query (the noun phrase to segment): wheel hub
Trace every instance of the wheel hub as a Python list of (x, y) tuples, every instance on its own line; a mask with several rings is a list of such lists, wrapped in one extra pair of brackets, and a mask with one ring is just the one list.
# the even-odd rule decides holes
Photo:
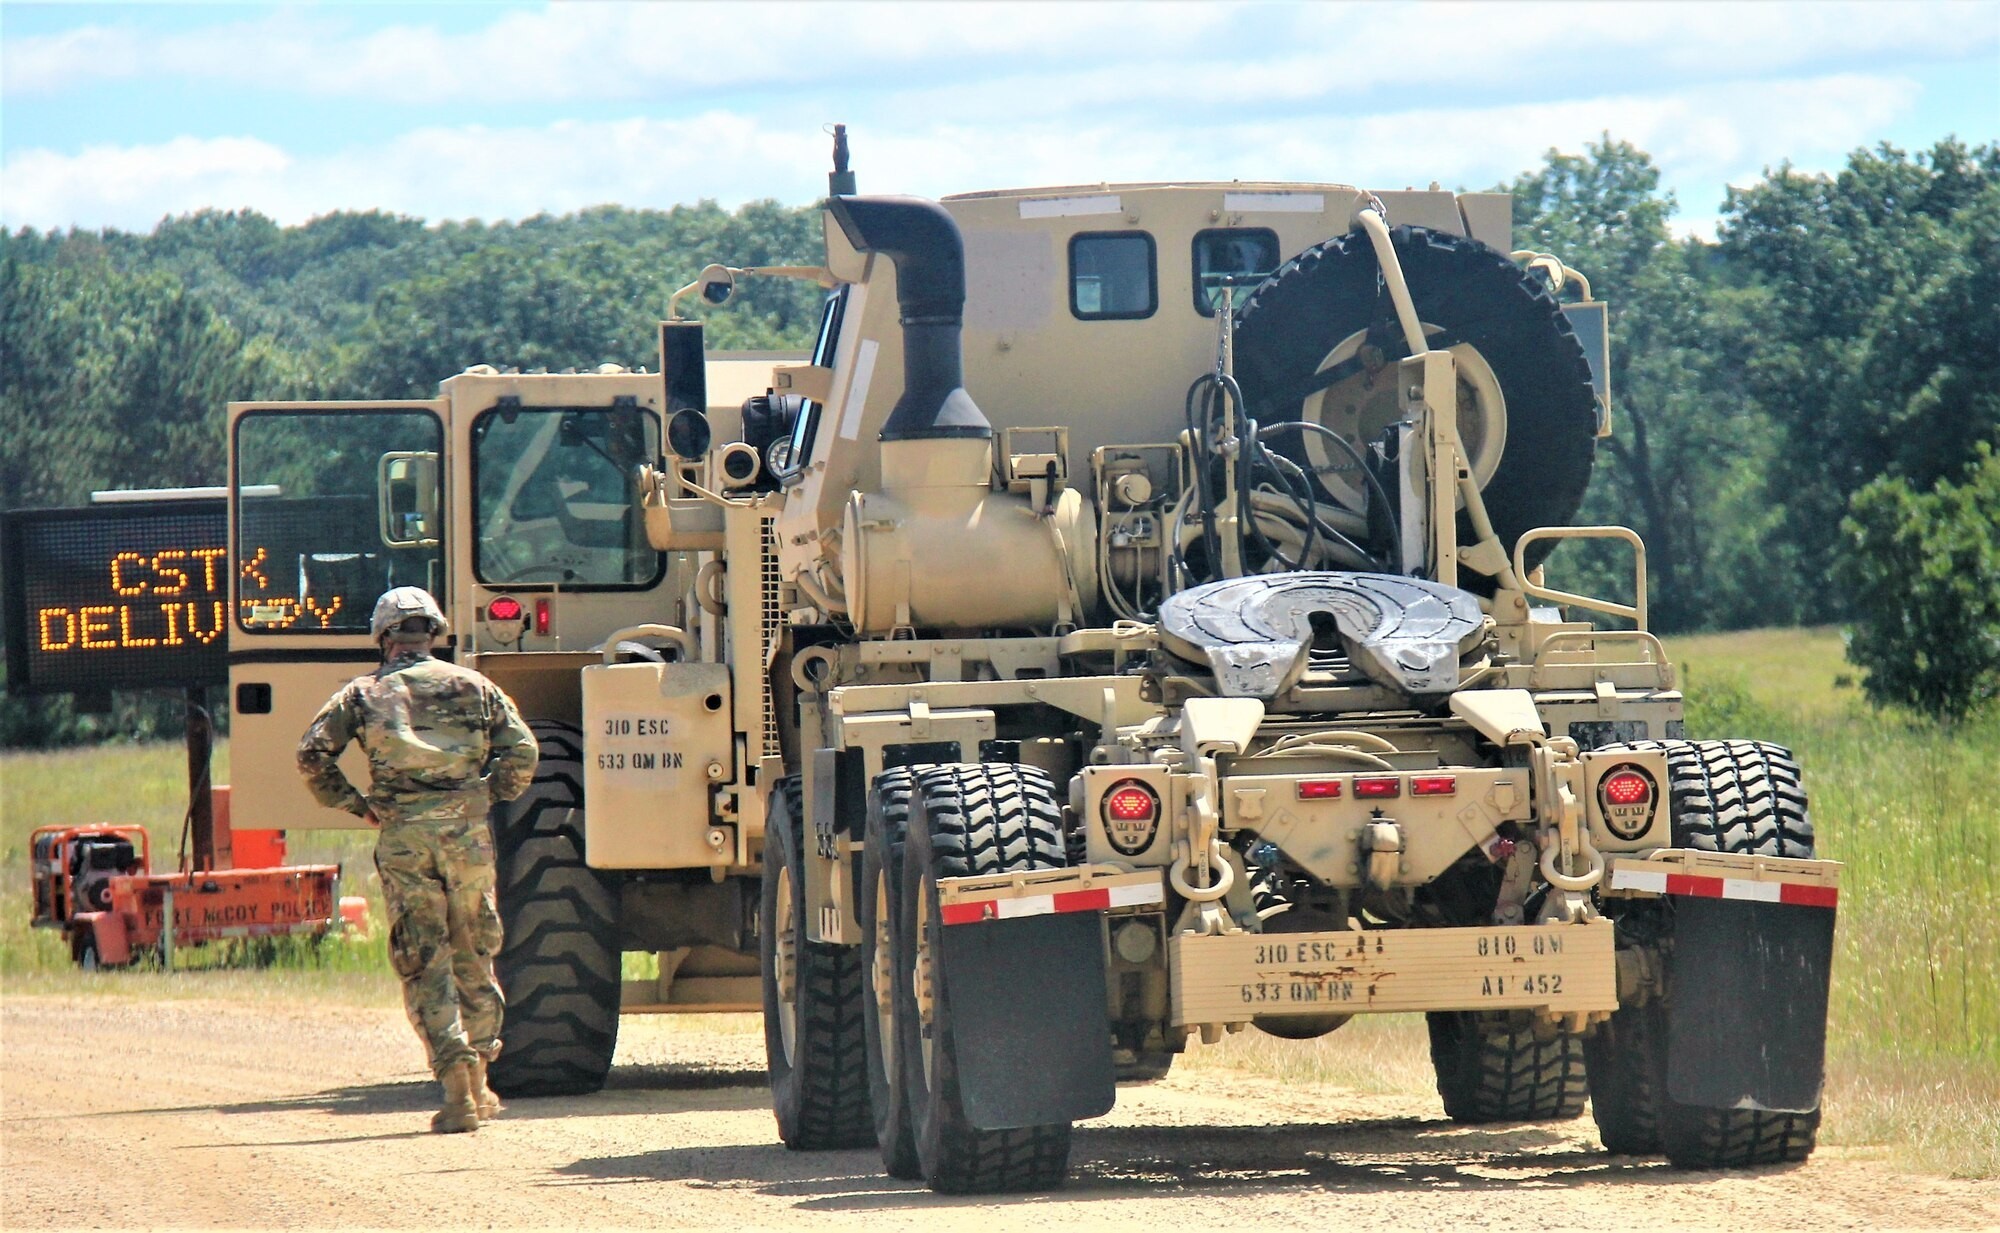
[(893, 934), (891, 930), (888, 878), (885, 870), (878, 871), (876, 883), (875, 944), (871, 965), (877, 1030), (885, 1073), (893, 1077), (897, 1051), (894, 1016), (894, 989)]
[(930, 940), (930, 923), (934, 915), (935, 889), (927, 878), (923, 886), (914, 930), (915, 943), (912, 967), (912, 985), (919, 1026), (920, 1055), (927, 1087), (932, 1081), (934, 1058), (934, 1042), (933, 1038), (935, 1003), (933, 955)]
[(798, 1021), (797, 1008), (797, 951), (796, 924), (792, 907), (792, 883), (790, 870), (782, 867), (777, 874), (774, 950), (774, 981), (777, 990), (778, 1020), (784, 1053), (788, 1064), (795, 1059)]
[[(1331, 429), (1365, 454), (1368, 445), (1379, 438), (1384, 428), (1402, 418), (1397, 389), (1397, 366), (1367, 342), (1367, 331), (1356, 332), (1335, 346), (1320, 364), (1317, 372), (1356, 359), (1359, 370), (1304, 400), (1299, 409), (1299, 418)], [(1491, 480), (1505, 450), (1507, 419), (1505, 398), (1490, 366), (1476, 348), (1463, 343), (1450, 347), (1458, 375), (1458, 428), (1461, 444), (1476, 482), (1483, 488)], [(1331, 496), (1353, 510), (1364, 508), (1363, 481), (1351, 457), (1314, 434), (1304, 436), (1305, 456)], [(1424, 323), (1427, 336), (1443, 333), (1440, 326)]]

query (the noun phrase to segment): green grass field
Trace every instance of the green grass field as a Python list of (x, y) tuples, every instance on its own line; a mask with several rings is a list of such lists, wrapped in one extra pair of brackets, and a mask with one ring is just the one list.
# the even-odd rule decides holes
[[(28, 840), (35, 827), (54, 824), (113, 823), (144, 825), (150, 839), (156, 871), (177, 866), (187, 794), (186, 754), (179, 744), (159, 743), (0, 754), (0, 944), (0, 988), (8, 992), (91, 992), (130, 997), (192, 996), (293, 997), (303, 990), (348, 1001), (395, 1001), (396, 991), (388, 970), (379, 892), (372, 879), (372, 835), (354, 831), (291, 831), (288, 837), (288, 861), (299, 864), (331, 863), (342, 866), (342, 894), (368, 896), (375, 927), (368, 937), (333, 939), (317, 947), (290, 938), (260, 947), (204, 948), (177, 954), (175, 966), (202, 969), (201, 981), (178, 980), (178, 974), (142, 970), (101, 976), (76, 972), (58, 932), (29, 927)], [(213, 769), (214, 782), (228, 782), (229, 754), (226, 741), (218, 746)]]
[[(1846, 862), (1829, 1033), (1829, 1082), (1822, 1142), (1880, 1149), (1922, 1169), (1965, 1176), (2000, 1177), (2000, 714), (1952, 730), (1867, 708), (1850, 684), (1837, 632), (1787, 629), (1687, 638), (1668, 643), (1689, 695), (1689, 735), (1697, 737), (1758, 737), (1791, 746), (1805, 767), (1820, 855)], [(0, 754), (0, 987), (10, 992), (91, 990), (105, 996), (230, 996), (395, 1001), (379, 929), (368, 941), (282, 955), (275, 969), (84, 976), (73, 971), (56, 937), (27, 927), (27, 835), (43, 822), (136, 821), (148, 826), (163, 864), (174, 860), (184, 798), (185, 759), (176, 745)], [(1294, 1082), (1333, 1082), (1364, 1091), (1421, 1092), (1431, 1081), (1420, 1017), (1362, 1020), (1318, 1041), (1297, 1044), (1246, 1032), (1187, 1059), (1192, 1068), (1246, 1067)], [(294, 831), (290, 858), (344, 863), (344, 893), (374, 896), (365, 833)], [(227, 750), (218, 759), (216, 780), (227, 779)]]

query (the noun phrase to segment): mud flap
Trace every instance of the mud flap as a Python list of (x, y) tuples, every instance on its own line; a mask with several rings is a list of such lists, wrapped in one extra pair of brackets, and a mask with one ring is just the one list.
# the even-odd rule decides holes
[(1835, 912), (1832, 908), (1728, 899), (1675, 897), (1674, 950), (1668, 966), (1667, 1095), (1676, 1102), (1699, 1107), (1803, 1112), (1818, 1108), (1821, 1095)]
[(942, 928), (941, 958), (962, 1106), (968, 1120), (979, 1130), (997, 1130), (1068, 1122), (1108, 1113), (1115, 1101), (1115, 1078), (1108, 1016), (1102, 915), (1094, 911), (991, 921)]

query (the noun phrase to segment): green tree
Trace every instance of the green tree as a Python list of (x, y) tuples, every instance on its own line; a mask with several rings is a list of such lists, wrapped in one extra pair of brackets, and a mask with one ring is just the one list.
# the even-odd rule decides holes
[(1843, 593), (1823, 586), (1842, 547), (1840, 523), (1851, 495), (1882, 475), (1903, 477), (1919, 492), (1960, 471), (1977, 442), (2000, 440), (2000, 343), (1993, 305), (2000, 278), (2000, 146), (1972, 147), (1949, 139), (1914, 157), (1890, 145), (1855, 152), (1837, 176), (1805, 175), (1783, 166), (1754, 187), (1730, 192), (1719, 244), (1731, 275), (1748, 289), (1753, 346), (1743, 366), (1748, 390), (1782, 434), (1766, 475), (1765, 501), (1779, 513), (1763, 556), (1773, 567), (1771, 623), (1838, 619), (1846, 613)]
[(1843, 551), (1838, 560), (1837, 579), (1850, 598), (1855, 622), (1849, 636), (1847, 658), (1864, 670), (1863, 689), (1875, 703), (1898, 705), (1948, 721), (1961, 720), (2000, 695), (2000, 454), (1982, 442), (1962, 484), (1942, 479), (1926, 494), (1900, 476), (1882, 476), (1856, 493), (1841, 527)]
[[(1597, 464), (1581, 515), (1583, 521), (1631, 525), (1647, 543), (1652, 624), (1669, 632), (1717, 622), (1719, 593), (1733, 589), (1721, 562), (1737, 555), (1759, 512), (1746, 497), (1771, 436), (1770, 426), (1741, 388), (1742, 334), (1730, 321), (1742, 311), (1718, 284), (1709, 246), (1671, 238), (1667, 224), (1677, 206), (1648, 154), (1607, 135), (1577, 156), (1550, 150), (1544, 166), (1502, 187), (1513, 194), (1516, 243), (1556, 254), (1588, 277), (1593, 294), (1610, 305), (1612, 342), (1610, 382), (1614, 407), (1614, 435), (1600, 442)], [(1550, 567), (1563, 584), (1601, 595), (1630, 593), (1631, 565), (1623, 547), (1578, 542), (1564, 547)]]
[[(562, 218), (543, 216), (490, 228), (456, 224), (445, 229), (445, 244), (456, 253), (435, 267), (381, 288), (344, 361), (351, 383), (340, 392), (358, 397), (428, 396), (440, 380), (478, 362), (527, 371), (586, 370), (605, 362), (647, 367), (656, 362), (658, 326), (673, 292), (713, 261), (737, 266), (815, 265), (824, 259), (816, 212), (762, 201), (730, 214), (707, 201), (696, 206), (644, 212), (605, 207)], [(711, 349), (804, 349), (818, 321), (821, 295), (815, 286), (793, 280), (747, 279), (727, 307), (702, 312)]]
[(282, 397), (294, 390), (296, 373), (263, 341), (247, 339), (211, 307), (163, 273), (125, 273), (106, 261), (34, 265), (0, 254), (0, 433), (9, 445), (0, 455), (0, 507), (80, 502), (95, 488), (218, 484), (224, 473), (224, 404), (232, 398)]

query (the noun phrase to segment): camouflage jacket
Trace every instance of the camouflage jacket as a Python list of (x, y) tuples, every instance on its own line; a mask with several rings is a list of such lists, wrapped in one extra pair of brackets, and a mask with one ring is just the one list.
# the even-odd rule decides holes
[[(491, 802), (516, 799), (530, 783), (538, 758), (537, 743), (506, 693), (484, 676), (415, 651), (397, 655), (375, 672), (355, 678), (330, 699), (305, 732), (297, 751), (298, 766), (314, 796), (324, 805), (360, 816), (372, 811), (382, 824), (483, 816)], [(363, 797), (336, 764), (350, 741), (358, 741), (367, 755), (371, 773), (370, 791)]]

